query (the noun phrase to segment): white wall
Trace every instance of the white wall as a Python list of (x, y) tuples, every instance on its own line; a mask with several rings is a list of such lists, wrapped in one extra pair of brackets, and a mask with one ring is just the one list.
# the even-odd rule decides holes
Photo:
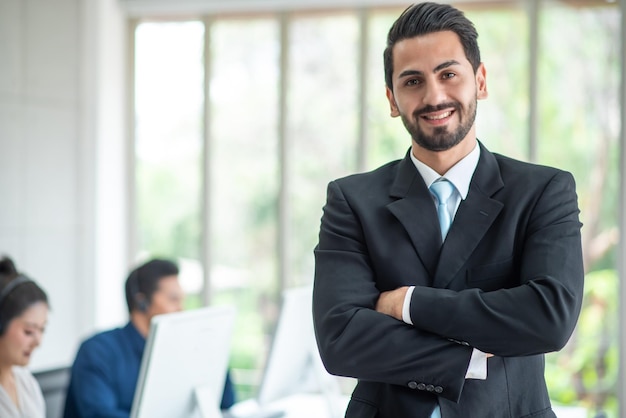
[[(32, 276), (48, 292), (52, 309), (44, 342), (33, 359), (32, 367), (41, 369), (71, 362), (79, 339), (107, 321), (99, 314), (103, 300), (112, 305), (110, 318), (119, 322), (125, 313), (120, 309), (121, 285), (126, 268), (123, 208), (125, 196), (123, 178), (124, 145), (123, 106), (124, 39), (122, 22), (116, 0), (0, 0), (0, 252), (14, 257), (19, 269)], [(99, 299), (115, 294), (115, 300)], [(116, 156), (111, 158), (111, 149), (115, 149)]]

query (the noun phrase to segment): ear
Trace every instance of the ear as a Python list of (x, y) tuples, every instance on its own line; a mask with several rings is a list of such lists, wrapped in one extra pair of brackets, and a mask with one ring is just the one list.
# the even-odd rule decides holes
[(488, 96), (487, 86), (486, 79), (486, 69), (483, 62), (478, 67), (476, 74), (477, 95), (477, 99), (486, 99)]
[(392, 117), (396, 117), (400, 116), (400, 113), (397, 106), (393, 93), (389, 87), (386, 87), (386, 95), (390, 105), (390, 116)]
[(142, 293), (138, 293), (135, 295), (136, 309), (139, 311), (143, 313), (147, 312), (149, 308), (149, 304), (147, 299), (145, 295)]

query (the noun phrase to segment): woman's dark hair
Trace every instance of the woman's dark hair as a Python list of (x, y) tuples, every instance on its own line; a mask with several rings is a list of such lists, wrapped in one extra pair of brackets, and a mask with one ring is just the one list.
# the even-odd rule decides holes
[(449, 5), (426, 2), (413, 5), (407, 8), (392, 25), (388, 34), (386, 48), (384, 52), (384, 61), (385, 81), (388, 88), (393, 91), (392, 77), (393, 73), (393, 48), (395, 44), (403, 40), (435, 32), (446, 31), (451, 31), (457, 34), (463, 47), (466, 57), (471, 64), (475, 74), (481, 62), (479, 49), (477, 41), (478, 34), (472, 22), (464, 16), (463, 12)]
[(0, 257), (0, 336), (2, 336), (11, 320), (19, 316), (32, 305), (38, 302), (43, 302), (49, 306), (48, 298), (44, 290), (39, 287), (34, 281), (25, 275), (18, 272), (13, 261), (7, 256)]
[(131, 271), (125, 283), (125, 292), (126, 300), (129, 312), (135, 309), (142, 311), (146, 310), (152, 301), (152, 297), (158, 288), (160, 280), (165, 277), (179, 274), (179, 268), (174, 262), (164, 259), (152, 259)]

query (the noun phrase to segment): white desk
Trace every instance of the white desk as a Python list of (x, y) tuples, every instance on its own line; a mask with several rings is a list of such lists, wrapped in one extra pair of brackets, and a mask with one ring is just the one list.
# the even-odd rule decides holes
[(349, 400), (349, 396), (325, 396), (321, 394), (297, 394), (273, 402), (269, 404), (260, 406), (255, 400), (248, 400), (235, 404), (224, 418), (268, 418), (276, 416), (278, 413), (282, 413), (281, 418), (338, 418), (343, 417)]

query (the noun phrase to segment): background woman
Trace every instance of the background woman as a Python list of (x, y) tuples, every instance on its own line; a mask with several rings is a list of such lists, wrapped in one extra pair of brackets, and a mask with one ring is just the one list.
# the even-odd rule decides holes
[(12, 260), (4, 256), (0, 260), (0, 418), (45, 418), (45, 402), (40, 388), (36, 380), (26, 367), (35, 348), (39, 346), (47, 321), (49, 305), (47, 295), (33, 280), (22, 274), (18, 273)]

